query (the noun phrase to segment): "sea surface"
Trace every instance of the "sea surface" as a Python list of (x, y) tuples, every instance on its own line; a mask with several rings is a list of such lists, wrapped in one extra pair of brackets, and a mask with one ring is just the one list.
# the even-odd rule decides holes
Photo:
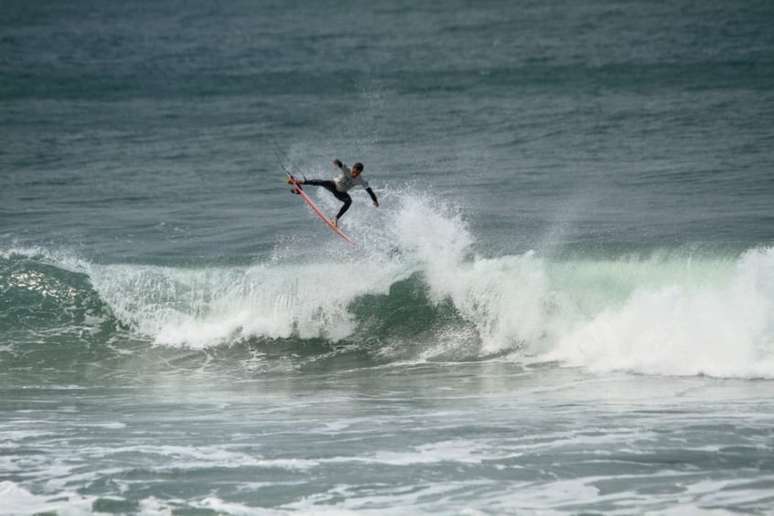
[[(774, 507), (774, 5), (771, 1), (265, 1), (37, 1), (3, 0), (0, 15), (0, 514), (284, 515), (289, 514), (667, 514), (773, 514)], [(377, 209), (359, 189), (341, 227), (357, 243), (351, 247), (322, 224), (285, 183), (285, 170), (312, 178), (332, 178), (335, 160), (365, 163), (365, 175), (381, 201)], [(308, 187), (313, 199), (331, 216), (340, 204), (326, 191)]]

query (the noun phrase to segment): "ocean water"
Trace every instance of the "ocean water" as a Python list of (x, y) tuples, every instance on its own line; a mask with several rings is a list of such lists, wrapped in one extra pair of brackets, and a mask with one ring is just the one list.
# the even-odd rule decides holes
[[(656, 1), (308, 2), (254, 1), (66, 2), (6, 0), (0, 16), (0, 515), (87, 514), (772, 514), (774, 503), (774, 4), (767, 1)], [(360, 190), (341, 226), (358, 244), (349, 247), (318, 220), (284, 184), (285, 169), (311, 177), (332, 178), (332, 159), (365, 162), (365, 174), (381, 201), (378, 210)], [(308, 190), (331, 216), (339, 205), (326, 191)]]

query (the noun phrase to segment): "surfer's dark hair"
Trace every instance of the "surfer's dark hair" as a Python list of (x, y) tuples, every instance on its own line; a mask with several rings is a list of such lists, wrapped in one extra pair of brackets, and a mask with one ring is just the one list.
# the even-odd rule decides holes
[(364, 166), (361, 162), (357, 162), (353, 165), (353, 169), (361, 172), (364, 168)]

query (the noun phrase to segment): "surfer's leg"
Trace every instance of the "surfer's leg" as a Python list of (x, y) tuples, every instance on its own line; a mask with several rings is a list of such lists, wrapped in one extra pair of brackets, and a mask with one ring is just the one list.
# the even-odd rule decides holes
[(349, 208), (352, 202), (351, 196), (349, 194), (340, 192), (335, 192), (334, 195), (340, 200), (344, 202), (336, 217), (337, 222)]
[(301, 184), (308, 185), (319, 186), (324, 188), (328, 190), (335, 195), (338, 193), (334, 182), (330, 180), (324, 180), (308, 179)]
[(323, 187), (332, 193), (336, 198), (344, 203), (335, 218), (336, 221), (348, 210), (352, 202), (351, 196), (345, 192), (339, 192), (336, 188), (335, 182), (330, 180), (317, 180), (314, 179), (310, 180), (306, 180), (303, 184)]

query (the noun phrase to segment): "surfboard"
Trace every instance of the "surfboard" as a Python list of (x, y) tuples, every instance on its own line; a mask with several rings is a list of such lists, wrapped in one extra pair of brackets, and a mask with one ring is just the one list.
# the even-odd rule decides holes
[(290, 179), (294, 192), (298, 194), (317, 216), (335, 233), (344, 240), (353, 245), (356, 243), (344, 233), (329, 219), (325, 215), (303, 189), (301, 185), (297, 181), (290, 173), (287, 173), (289, 179)]

